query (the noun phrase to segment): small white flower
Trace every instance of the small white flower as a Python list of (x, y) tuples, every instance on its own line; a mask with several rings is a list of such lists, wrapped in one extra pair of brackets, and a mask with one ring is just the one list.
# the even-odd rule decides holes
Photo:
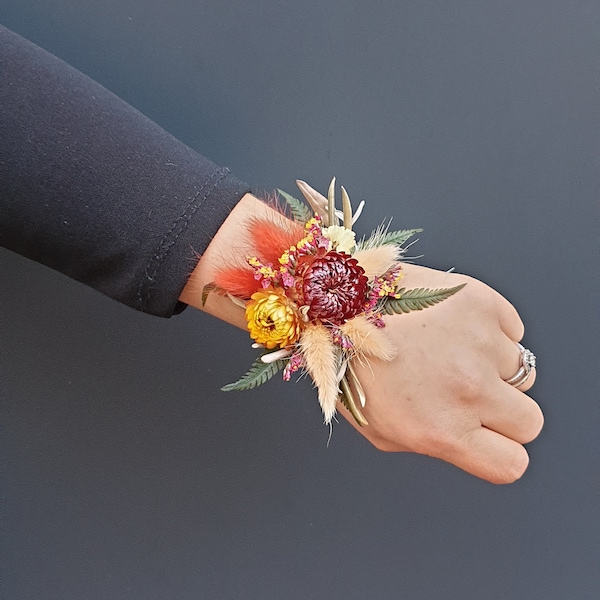
[(356, 248), (355, 234), (354, 232), (342, 226), (335, 226), (326, 227), (322, 229), (323, 235), (330, 240), (336, 248), (336, 250), (350, 254)]
[(286, 358), (293, 353), (293, 349), (289, 349), (283, 348), (284, 349), (277, 350), (261, 356), (261, 361), (268, 364), (276, 361), (277, 360)]

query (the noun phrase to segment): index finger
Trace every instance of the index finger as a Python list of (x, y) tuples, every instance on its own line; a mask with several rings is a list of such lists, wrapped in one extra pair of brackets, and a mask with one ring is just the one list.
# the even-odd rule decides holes
[(482, 426), (472, 430), (461, 438), (452, 451), (446, 450), (442, 459), (462, 469), (471, 474), (495, 484), (505, 484), (514, 482), (523, 475), (529, 463), (529, 457), (524, 447), (519, 443), (485, 427)]

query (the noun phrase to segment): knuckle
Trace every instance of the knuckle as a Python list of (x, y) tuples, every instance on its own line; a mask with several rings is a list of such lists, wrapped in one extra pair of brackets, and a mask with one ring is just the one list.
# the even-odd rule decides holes
[(505, 458), (505, 460), (494, 468), (490, 468), (484, 478), (494, 484), (502, 485), (514, 483), (522, 477), (526, 470), (529, 464), (529, 457), (526, 451), (522, 446), (518, 446), (515, 451)]
[(538, 405), (534, 403), (534, 407), (531, 414), (528, 419), (528, 426), (526, 434), (523, 439), (523, 443), (528, 443), (536, 439), (539, 435), (544, 425), (544, 415), (541, 409)]
[(529, 457), (525, 449), (521, 446), (514, 454), (510, 461), (509, 460), (502, 474), (502, 480), (498, 483), (513, 483), (522, 477), (526, 470), (529, 464)]
[(511, 437), (520, 444), (527, 444), (537, 438), (543, 428), (544, 422), (544, 416), (540, 407), (535, 401), (528, 397), (525, 397), (519, 408), (515, 407), (514, 417), (511, 423), (512, 431)]
[(512, 331), (515, 341), (521, 341), (525, 334), (525, 327), (523, 322), (515, 310), (515, 317), (512, 323), (513, 331)]
[(412, 441), (411, 446), (412, 450), (417, 453), (438, 458), (445, 458), (454, 454), (458, 445), (457, 436), (451, 424), (446, 426), (442, 423), (437, 427), (428, 429)]
[(463, 364), (457, 364), (449, 372), (447, 384), (448, 390), (453, 397), (471, 401), (481, 396), (483, 390), (485, 385), (485, 381), (482, 375), (473, 368), (468, 368)]

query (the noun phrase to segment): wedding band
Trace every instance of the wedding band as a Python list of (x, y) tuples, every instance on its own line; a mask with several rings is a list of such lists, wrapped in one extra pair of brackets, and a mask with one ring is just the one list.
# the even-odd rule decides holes
[(525, 383), (528, 379), (532, 370), (536, 365), (536, 356), (529, 350), (523, 347), (520, 343), (516, 342), (521, 354), (521, 363), (519, 369), (515, 375), (504, 381), (507, 383), (515, 387), (517, 387)]

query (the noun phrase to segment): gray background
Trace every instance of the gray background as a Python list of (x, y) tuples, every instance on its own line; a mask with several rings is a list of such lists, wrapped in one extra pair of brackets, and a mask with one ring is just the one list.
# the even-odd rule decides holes
[(335, 426), (330, 445), (310, 385), (273, 382), (255, 392), (225, 396), (218, 389), (244, 370), (253, 355), (245, 335), (191, 309), (170, 321), (137, 314), (57, 274), (3, 251), (0, 255), (2, 478), (2, 599), (291, 599), (590, 600), (599, 597), (598, 554), (598, 209), (595, 180), (598, 151), (596, 75), (599, 22), (596, 1), (299, 1), (1, 0), (0, 21), (104, 84), (196, 149), (260, 189), (287, 188), (300, 176), (322, 190), (335, 174), (354, 198), (370, 200), (360, 228), (365, 233), (390, 214), (398, 227), (426, 228), (413, 252), (426, 254), (420, 263), (467, 272), (486, 281), (513, 300), (527, 324), (526, 344), (539, 356), (539, 378), (532, 393), (545, 410), (547, 424), (540, 438), (529, 446), (532, 464), (521, 482), (495, 487), (430, 458), (379, 453), (343, 422)]

